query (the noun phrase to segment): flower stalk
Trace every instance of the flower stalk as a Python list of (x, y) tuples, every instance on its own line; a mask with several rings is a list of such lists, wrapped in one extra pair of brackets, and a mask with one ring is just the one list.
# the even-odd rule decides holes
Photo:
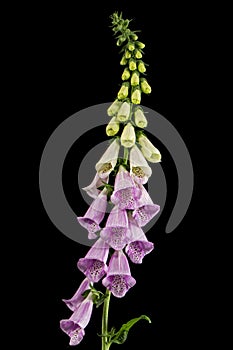
[(111, 292), (106, 288), (105, 298), (103, 306), (102, 321), (102, 350), (109, 350), (111, 343), (109, 342), (108, 329), (108, 322), (109, 308), (110, 302)]

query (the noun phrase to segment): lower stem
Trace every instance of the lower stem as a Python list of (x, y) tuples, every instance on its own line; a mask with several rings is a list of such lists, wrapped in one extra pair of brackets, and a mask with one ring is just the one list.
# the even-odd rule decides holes
[(108, 330), (108, 318), (110, 299), (111, 293), (107, 288), (106, 290), (106, 297), (104, 301), (102, 319), (102, 350), (108, 350), (110, 346), (110, 345), (108, 342), (108, 334), (107, 336)]
[(128, 148), (124, 147), (124, 153), (123, 157), (124, 161), (124, 163), (126, 166), (128, 161), (129, 149)]

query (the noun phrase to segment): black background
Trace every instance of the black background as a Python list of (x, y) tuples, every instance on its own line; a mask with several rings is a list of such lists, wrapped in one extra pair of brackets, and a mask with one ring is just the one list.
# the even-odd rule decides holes
[[(29, 343), (28, 337), (45, 348), (68, 349), (69, 338), (58, 328), (60, 319), (69, 317), (70, 312), (60, 299), (72, 296), (84, 277), (76, 267), (77, 260), (86, 254), (88, 248), (70, 240), (56, 229), (48, 217), (41, 202), (38, 181), (40, 158), (47, 140), (58, 125), (71, 115), (86, 107), (111, 101), (115, 98), (120, 85), (122, 68), (119, 64), (120, 55), (111, 31), (109, 16), (115, 11), (122, 11), (125, 18), (133, 18), (131, 29), (140, 29), (139, 39), (146, 43), (144, 60), (148, 63), (148, 80), (152, 87), (152, 94), (148, 96), (143, 95), (142, 103), (155, 110), (169, 120), (179, 132), (189, 150), (194, 168), (194, 192), (188, 212), (179, 226), (170, 234), (165, 234), (165, 227), (174, 204), (177, 188), (177, 175), (172, 159), (162, 144), (157, 144), (163, 156), (162, 164), (168, 184), (168, 199), (163, 213), (153, 229), (148, 232), (148, 239), (155, 243), (155, 250), (145, 257), (143, 264), (138, 266), (131, 264), (131, 270), (138, 283), (123, 299), (112, 298), (109, 325), (118, 327), (131, 318), (146, 314), (153, 320), (151, 325), (142, 320), (130, 332), (127, 342), (121, 346), (122, 350), (133, 346), (161, 349), (167, 349), (172, 346), (181, 349), (189, 349), (204, 342), (203, 337), (207, 333), (206, 324), (208, 298), (205, 286), (208, 276), (208, 267), (204, 266), (203, 251), (204, 231), (200, 227), (200, 200), (201, 192), (199, 175), (201, 171), (200, 159), (201, 145), (197, 142), (202, 136), (198, 121), (206, 117), (203, 102), (206, 98), (205, 94), (207, 61), (206, 50), (211, 37), (206, 29), (207, 13), (202, 5), (181, 5), (165, 2), (158, 4), (152, 2), (112, 1), (69, 6), (59, 5), (26, 7), (25, 22), (21, 22), (22, 40), (18, 40), (21, 54), (18, 61), (22, 68), (20, 72), (27, 88), (24, 97), (30, 117), (23, 120), (28, 131), (24, 151), (33, 170), (25, 176), (29, 183), (33, 182), (33, 190), (29, 192), (30, 203), (27, 213), (28, 221), (24, 219), (26, 243), (21, 258), (21, 269), (25, 276), (21, 297), (24, 320), (23, 344), (27, 347)], [(74, 173), (78, 148), (74, 147), (68, 155), (64, 168), (64, 187), (67, 198), (74, 209), (78, 208), (79, 200)], [(101, 348), (100, 338), (95, 334), (101, 331), (101, 309), (95, 309), (79, 349)], [(96, 137), (96, 142), (106, 137), (103, 129)], [(82, 144), (89, 149), (89, 142)]]

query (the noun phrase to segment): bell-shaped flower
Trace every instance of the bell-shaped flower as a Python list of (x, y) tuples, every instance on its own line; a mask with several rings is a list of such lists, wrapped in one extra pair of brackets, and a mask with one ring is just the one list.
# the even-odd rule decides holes
[(83, 217), (77, 217), (79, 224), (88, 230), (88, 238), (90, 239), (94, 239), (97, 237), (96, 232), (97, 232), (101, 229), (99, 225), (103, 219), (105, 215), (107, 206), (107, 190), (105, 187), (98, 196), (91, 204), (87, 211)]
[(123, 79), (121, 80), (125, 80), (124, 81), (129, 79), (131, 74), (128, 68), (125, 68), (123, 72), (121, 78)]
[(145, 73), (146, 71), (145, 63), (141, 60), (139, 61), (138, 62), (138, 71), (141, 73)]
[(141, 147), (141, 150), (145, 158), (149, 161), (153, 163), (156, 163), (161, 161), (161, 155), (159, 151), (151, 142), (146, 136), (141, 134), (138, 139), (138, 141)]
[(122, 210), (117, 206), (115, 206), (111, 211), (106, 222), (105, 228), (103, 228), (102, 232), (101, 230), (100, 237), (108, 243), (113, 249), (118, 250), (122, 250), (125, 246), (125, 245), (131, 241), (131, 234), (128, 228), (128, 216), (126, 210)]
[(134, 104), (140, 104), (141, 102), (141, 90), (139, 88), (135, 88), (132, 93), (131, 96), (131, 102)]
[(121, 135), (120, 141), (121, 139), (121, 144), (123, 147), (130, 148), (135, 144), (136, 140), (136, 136), (134, 127), (129, 121), (125, 126)]
[(87, 289), (88, 291), (90, 284), (90, 280), (89, 282), (88, 278), (85, 278), (72, 298), (68, 299), (62, 299), (70, 310), (75, 311), (80, 305), (84, 300), (83, 294)]
[(102, 283), (107, 289), (111, 291), (114, 296), (119, 298), (124, 297), (124, 296), (129, 289), (135, 285), (136, 281), (131, 275), (130, 269), (127, 258), (123, 252), (122, 250), (118, 251), (115, 251), (111, 257), (108, 270), (107, 275), (102, 281)]
[(126, 102), (123, 102), (117, 114), (117, 120), (121, 122), (125, 122), (129, 119), (130, 115), (130, 103), (125, 101)]
[(107, 110), (107, 112), (108, 116), (112, 117), (113, 116), (117, 113), (122, 103), (122, 102), (117, 99), (115, 99), (115, 101), (111, 104)]
[(129, 84), (128, 82), (124, 82), (121, 87), (119, 91), (118, 90), (118, 95), (117, 95), (119, 100), (123, 100), (124, 99), (128, 96), (129, 88)]
[(86, 186), (87, 187), (82, 188), (89, 196), (95, 199), (97, 198), (101, 191), (101, 190), (98, 189), (99, 187), (104, 186), (104, 182), (107, 183), (108, 183), (109, 179), (108, 175), (106, 178), (100, 178), (98, 173), (97, 172), (93, 180), (90, 185)]
[(70, 337), (70, 341), (69, 345), (74, 346), (79, 344), (82, 340), (85, 334), (84, 328), (88, 325), (92, 314), (93, 306), (93, 302), (91, 294), (91, 292), (88, 296), (79, 306), (74, 312), (69, 319), (64, 319), (60, 321), (60, 328)]
[(154, 245), (153, 243), (148, 241), (145, 234), (141, 228), (133, 218), (129, 218), (129, 228), (131, 232), (133, 239), (130, 243), (126, 246), (125, 251), (128, 256), (133, 263), (137, 264), (141, 264), (143, 259), (145, 255), (149, 253), (154, 249)]
[(106, 127), (106, 134), (109, 136), (113, 136), (117, 134), (119, 130), (120, 127), (119, 122), (116, 117), (112, 117), (112, 118), (109, 122)]
[(149, 194), (146, 190), (143, 185), (139, 185), (139, 189), (140, 188), (142, 193), (141, 196), (137, 202), (137, 206), (135, 210), (132, 212), (132, 216), (140, 227), (145, 226), (160, 210), (160, 206), (156, 204), (154, 204)]
[(95, 166), (95, 168), (99, 175), (102, 179), (107, 177), (111, 172), (114, 168), (117, 162), (120, 148), (120, 144), (118, 140), (119, 139), (115, 139), (108, 147), (100, 159)]
[(148, 124), (147, 120), (143, 111), (142, 108), (138, 107), (135, 109), (134, 116), (134, 120), (137, 127), (142, 128), (146, 128)]
[(114, 186), (114, 190), (111, 196), (111, 200), (113, 204), (118, 205), (119, 209), (125, 210), (124, 209), (132, 210), (136, 208), (137, 206), (137, 200), (140, 198), (141, 194), (141, 190), (135, 183), (127, 170), (121, 165), (117, 174), (116, 174)]
[(81, 272), (88, 278), (90, 282), (96, 283), (97, 282), (105, 275), (107, 271), (107, 267), (106, 262), (108, 257), (109, 251), (109, 245), (100, 237), (94, 244), (90, 249), (84, 258), (80, 258), (77, 264), (78, 267)]
[(148, 179), (152, 174), (152, 170), (150, 166), (148, 164), (145, 158), (140, 150), (137, 146), (138, 145), (135, 145), (131, 148), (129, 157), (130, 161), (130, 174), (134, 181), (138, 183), (139, 184), (143, 184), (147, 183)]
[(140, 81), (141, 88), (142, 92), (146, 94), (150, 94), (152, 90), (151, 87), (145, 78), (141, 78)]

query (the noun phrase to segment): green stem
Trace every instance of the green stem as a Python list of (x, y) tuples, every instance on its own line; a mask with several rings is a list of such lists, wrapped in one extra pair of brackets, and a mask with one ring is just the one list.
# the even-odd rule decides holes
[(110, 346), (110, 343), (108, 343), (108, 320), (109, 306), (111, 293), (107, 288), (106, 291), (106, 296), (103, 307), (102, 322), (102, 350), (108, 350)]
[(124, 155), (123, 156), (124, 160), (124, 164), (127, 165), (128, 160), (129, 150), (128, 148), (124, 147)]

